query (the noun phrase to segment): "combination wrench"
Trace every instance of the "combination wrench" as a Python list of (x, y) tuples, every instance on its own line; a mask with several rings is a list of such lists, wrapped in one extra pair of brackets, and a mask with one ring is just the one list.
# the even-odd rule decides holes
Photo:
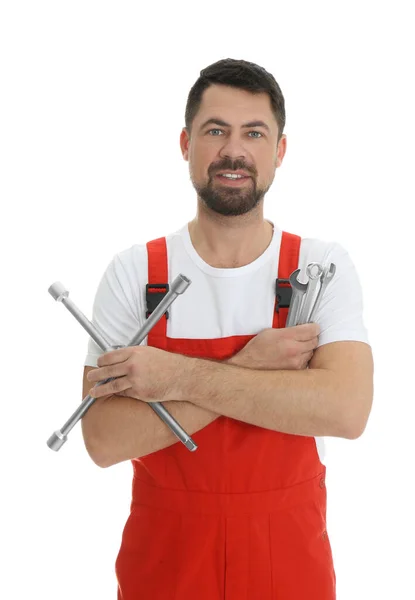
[[(321, 302), (325, 289), (332, 279), (336, 271), (336, 267), (334, 263), (324, 268), (317, 263), (310, 263), (307, 267), (306, 271), (310, 281), (306, 283), (299, 282), (297, 278), (302, 269), (298, 269), (292, 273), (289, 279), (292, 289), (292, 295), (286, 323), (286, 327), (309, 323), (313, 322), (316, 314)], [(313, 299), (315, 295), (315, 291), (320, 279), (320, 288), (313, 306)]]
[(310, 314), (309, 322), (313, 322), (316, 314), (319, 307), (325, 290), (328, 284), (330, 283), (334, 276), (336, 271), (336, 267), (334, 263), (331, 263), (330, 266), (325, 267), (323, 273), (321, 277), (321, 285), (315, 302)]
[(299, 282), (297, 278), (301, 270), (302, 269), (297, 269), (290, 275), (289, 280), (291, 285), (292, 291), (292, 295), (288, 314), (286, 323), (286, 327), (293, 326), (297, 325), (298, 315), (299, 315), (303, 299), (308, 287), (308, 283), (303, 283)]
[(312, 309), (312, 305), (316, 289), (318, 285), (321, 276), (323, 272), (323, 268), (320, 264), (316, 263), (311, 263), (307, 266), (306, 273), (309, 279), (308, 284), (307, 291), (304, 297), (304, 300), (298, 317), (297, 324), (300, 325), (309, 322), (308, 318), (310, 314)]
[[(160, 319), (179, 295), (183, 293), (192, 282), (181, 273), (172, 283), (169, 291), (147, 319), (144, 324), (127, 346), (136, 346), (142, 342), (149, 332)], [(73, 315), (102, 350), (106, 352), (121, 348), (126, 346), (111, 346), (107, 340), (74, 304), (68, 297), (69, 293), (61, 282), (56, 282), (49, 287), (48, 291), (56, 301), (60, 301)], [(57, 452), (67, 440), (68, 434), (94, 403), (96, 399), (88, 394), (77, 409), (59, 431), (55, 431), (50, 437), (47, 442), (48, 447)], [(148, 404), (186, 447), (189, 451), (194, 451), (198, 448), (193, 440), (160, 402), (148, 402)], [(109, 377), (96, 385), (102, 385), (115, 379), (114, 377)]]

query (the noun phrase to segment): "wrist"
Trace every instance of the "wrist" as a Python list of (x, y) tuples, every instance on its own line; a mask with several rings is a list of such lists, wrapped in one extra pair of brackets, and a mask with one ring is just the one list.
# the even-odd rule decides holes
[(191, 394), (192, 381), (194, 377), (194, 371), (196, 367), (196, 364), (199, 359), (192, 357), (177, 354), (178, 360), (172, 382), (169, 389), (166, 392), (164, 400), (167, 401), (187, 401)]
[(235, 355), (224, 361), (221, 361), (225, 364), (232, 365), (236, 366), (237, 364), (237, 360), (236, 355)]

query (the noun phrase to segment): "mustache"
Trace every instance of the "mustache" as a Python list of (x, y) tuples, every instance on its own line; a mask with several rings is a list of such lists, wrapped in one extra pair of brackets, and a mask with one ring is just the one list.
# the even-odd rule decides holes
[(239, 164), (230, 166), (229, 163), (223, 165), (212, 167), (210, 171), (211, 176), (219, 171), (227, 171), (231, 172), (233, 171), (242, 170), (246, 172), (250, 175), (255, 175), (256, 173), (250, 168), (244, 165)]

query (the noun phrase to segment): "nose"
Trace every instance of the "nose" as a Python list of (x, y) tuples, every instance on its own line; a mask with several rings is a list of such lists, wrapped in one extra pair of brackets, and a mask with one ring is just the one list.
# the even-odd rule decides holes
[(236, 133), (235, 135), (229, 134), (223, 144), (220, 151), (220, 156), (226, 158), (230, 158), (234, 160), (240, 158), (244, 158), (247, 156), (247, 152), (244, 146), (240, 137)]

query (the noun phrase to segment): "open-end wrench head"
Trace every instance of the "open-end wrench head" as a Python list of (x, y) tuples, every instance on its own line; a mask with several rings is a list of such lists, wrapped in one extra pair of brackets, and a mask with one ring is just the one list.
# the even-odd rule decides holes
[(178, 294), (182, 294), (188, 287), (191, 283), (192, 282), (188, 278), (181, 274), (180, 273), (172, 283), (170, 287), (170, 291), (171, 291)]
[(303, 292), (307, 291), (308, 283), (303, 283), (299, 282), (297, 278), (301, 270), (302, 269), (297, 269), (290, 275), (289, 280), (292, 287), (292, 288)]
[(69, 292), (62, 283), (58, 281), (54, 283), (49, 287), (48, 291), (56, 301), (62, 301), (63, 298), (67, 298), (69, 294)]
[(333, 263), (331, 263), (329, 268), (326, 268), (322, 276), (328, 282), (334, 277), (336, 270), (336, 265)]

